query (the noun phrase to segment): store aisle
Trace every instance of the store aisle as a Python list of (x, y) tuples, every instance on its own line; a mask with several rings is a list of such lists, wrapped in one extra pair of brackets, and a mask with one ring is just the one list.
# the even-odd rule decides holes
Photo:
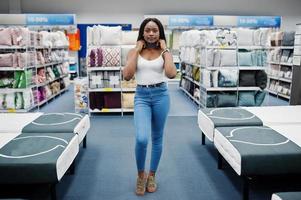
[(179, 83), (177, 82), (171, 82), (168, 84), (170, 95), (171, 101), (171, 105), (170, 109), (169, 116), (197, 116), (198, 106), (182, 92), (179, 88)]
[[(136, 174), (136, 170), (134, 152), (134, 129), (132, 116), (113, 116), (91, 115), (91, 128), (88, 134), (87, 143), (87, 149), (81, 149), (76, 160), (76, 171), (75, 175), (66, 175), (57, 186), (58, 199), (65, 200), (97, 200), (101, 199), (110, 200), (133, 200), (137, 199), (160, 200), (172, 200), (176, 199), (185, 200), (195, 199), (226, 200), (240, 199), (241, 180), (230, 167), (226, 165), (223, 171), (217, 170), (216, 151), (212, 144), (201, 146), (201, 135), (197, 123), (197, 107), (179, 90), (175, 84), (169, 85), (171, 100), (171, 108), (166, 127), (163, 155), (159, 168), (157, 180), (159, 186), (157, 192), (152, 194), (146, 193), (145, 197), (137, 197), (134, 192), (135, 188)], [(41, 111), (46, 112), (73, 112), (73, 89), (71, 86), (69, 91), (42, 108)], [(269, 199), (272, 192), (278, 191), (280, 188), (285, 188), (280, 182), (268, 182), (258, 183), (250, 188), (251, 199), (262, 200)], [(286, 187), (294, 188), (298, 187), (296, 183), (292, 184), (285, 184)], [(147, 166), (148, 166), (150, 154), (148, 154)]]

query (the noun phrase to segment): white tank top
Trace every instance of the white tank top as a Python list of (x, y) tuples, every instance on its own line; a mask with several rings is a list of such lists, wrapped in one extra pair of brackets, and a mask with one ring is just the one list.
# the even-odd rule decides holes
[(155, 59), (151, 60), (144, 59), (139, 53), (137, 63), (136, 78), (137, 84), (142, 85), (147, 85), (154, 84), (167, 81), (166, 80), (166, 77), (165, 77), (163, 65), (164, 65), (164, 60), (162, 56), (163, 55), (161, 55)]

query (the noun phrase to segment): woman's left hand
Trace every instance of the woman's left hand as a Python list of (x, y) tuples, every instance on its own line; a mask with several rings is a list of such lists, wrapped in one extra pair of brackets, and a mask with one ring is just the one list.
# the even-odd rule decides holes
[(160, 47), (162, 50), (166, 49), (167, 47), (165, 40), (160, 39), (159, 41)]

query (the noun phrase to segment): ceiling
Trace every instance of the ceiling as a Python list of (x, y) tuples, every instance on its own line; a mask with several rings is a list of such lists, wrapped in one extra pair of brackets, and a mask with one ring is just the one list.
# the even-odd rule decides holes
[[(63, 13), (86, 14), (90, 13), (95, 14), (99, 13), (100, 14), (118, 15), (123, 14), (199, 14), (222, 15), (280, 15), (301, 16), (300, 7), (301, 9), (301, 0), (221, 0), (127, 0), (129, 1), (121, 0), (112, 0), (108, 1), (100, 0), (13, 0), (21, 3), (21, 13)], [(9, 0), (0, 0), (0, 13), (9, 13)]]

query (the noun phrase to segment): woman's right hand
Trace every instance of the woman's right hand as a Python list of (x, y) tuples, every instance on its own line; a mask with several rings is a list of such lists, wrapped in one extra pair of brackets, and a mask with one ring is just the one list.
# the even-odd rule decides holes
[(140, 53), (144, 47), (145, 45), (145, 41), (141, 40), (139, 40), (138, 42), (137, 40), (136, 46), (137, 47), (135, 47), (138, 52)]

